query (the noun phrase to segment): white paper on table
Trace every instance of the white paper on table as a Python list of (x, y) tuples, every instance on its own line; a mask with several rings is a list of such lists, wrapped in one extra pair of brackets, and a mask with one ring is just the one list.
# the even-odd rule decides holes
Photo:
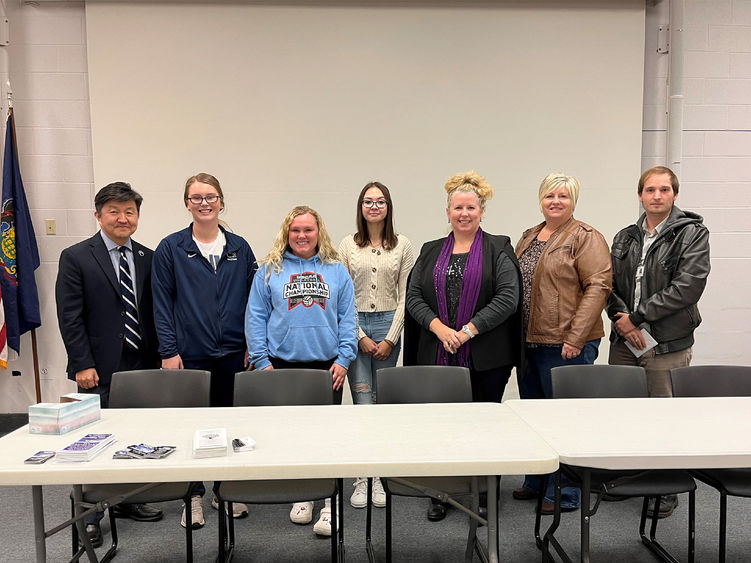
[(247, 436), (236, 438), (241, 441), (245, 445), (236, 447), (233, 439), (233, 448), (234, 452), (238, 452), (251, 451), (255, 449), (256, 443), (252, 437)]
[(635, 347), (628, 340), (624, 340), (624, 342), (627, 347), (637, 358), (642, 356), (645, 353), (655, 347), (658, 343), (651, 335), (647, 330), (642, 328), (640, 331), (644, 338), (646, 343), (646, 347), (640, 350)]

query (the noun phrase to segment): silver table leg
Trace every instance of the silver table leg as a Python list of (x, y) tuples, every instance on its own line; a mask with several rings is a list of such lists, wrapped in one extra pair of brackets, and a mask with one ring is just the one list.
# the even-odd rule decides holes
[[(33, 509), (36, 563), (46, 563), (47, 559), (46, 546), (46, 539), (48, 535), (51, 535), (70, 525), (71, 520), (54, 528), (49, 533), (45, 530), (43, 496), (43, 490), (41, 485), (32, 485), (32, 503)], [(82, 518), (74, 522), (78, 529), (79, 537), (84, 545), (87, 554), (90, 561), (97, 562), (98, 560), (92, 545), (85, 530), (85, 525)], [(73, 493), (77, 513), (80, 513), (80, 503), (82, 496), (82, 487), (78, 485), (73, 487)]]
[[(78, 531), (79, 537), (84, 547), (90, 562), (98, 562), (94, 549), (86, 532), (86, 526), (83, 519), (78, 519), (75, 523)], [(81, 508), (82, 496), (82, 485), (73, 485), (73, 495), (76, 517), (84, 510)]]
[(499, 559), (499, 528), (498, 523), (497, 476), (487, 476), (487, 500), (488, 516), (487, 520), (488, 542), (488, 555), (490, 563), (498, 563)]
[(42, 485), (33, 485), (32, 489), (34, 524), (36, 563), (46, 563), (46, 541), (44, 519), (43, 498)]

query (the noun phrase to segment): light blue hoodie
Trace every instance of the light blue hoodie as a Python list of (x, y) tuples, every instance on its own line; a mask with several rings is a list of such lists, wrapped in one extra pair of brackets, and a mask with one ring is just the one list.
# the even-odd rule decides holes
[(251, 289), (245, 316), (245, 333), (250, 356), (249, 361), (257, 369), (263, 369), (271, 365), (269, 356), (292, 362), (306, 362), (332, 360), (346, 369), (357, 354), (356, 312), (353, 285), (350, 275), (341, 263), (323, 263), (317, 254), (309, 259), (302, 259), (287, 251), (284, 255), (281, 274), (272, 271), (268, 281), (265, 276), (269, 265), (263, 264), (256, 273)]

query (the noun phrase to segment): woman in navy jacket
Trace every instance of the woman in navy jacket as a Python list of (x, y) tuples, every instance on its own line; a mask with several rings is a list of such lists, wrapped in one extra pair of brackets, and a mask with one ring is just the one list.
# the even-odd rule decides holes
[[(183, 202), (194, 220), (187, 228), (167, 236), (158, 246), (154, 254), (152, 269), (152, 287), (155, 321), (163, 369), (198, 369), (211, 371), (210, 406), (233, 406), (234, 374), (248, 367), (244, 329), (244, 315), (248, 296), (256, 268), (255, 257), (249, 245), (243, 238), (228, 231), (220, 224), (219, 215), (224, 209), (224, 196), (218, 180), (209, 174), (201, 173), (187, 179)], [(202, 525), (204, 515), (195, 513), (200, 506), (200, 497), (193, 513), (194, 528)]]

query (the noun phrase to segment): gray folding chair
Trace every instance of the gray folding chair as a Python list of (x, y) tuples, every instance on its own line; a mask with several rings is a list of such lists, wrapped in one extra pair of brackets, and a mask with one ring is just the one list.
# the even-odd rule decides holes
[[(571, 560), (553, 534), (560, 522), (561, 473), (565, 474), (575, 486), (579, 486), (582, 492), (580, 513), (581, 523), (581, 561), (589, 561), (590, 525), (591, 518), (597, 511), (604, 495), (616, 497), (644, 497), (639, 528), (639, 533), (643, 543), (662, 560), (677, 563), (676, 559), (655, 539), (658, 519), (658, 510), (654, 510), (649, 537), (645, 533), (649, 498), (655, 498), (655, 507), (659, 507), (661, 496), (689, 492), (688, 539), (688, 560), (692, 563), (694, 559), (694, 525), (696, 483), (686, 470), (656, 470), (634, 471), (607, 470), (569, 465), (561, 463), (559, 471), (555, 473), (556, 492), (554, 520), (543, 541), (543, 558), (548, 561), (550, 543), (565, 562)], [(551, 370), (553, 398), (647, 398), (648, 394), (645, 371), (642, 367), (611, 365), (573, 365), (556, 367)], [(539, 544), (539, 531), (543, 493), (542, 489), (538, 498), (535, 532)], [(597, 496), (594, 506), (590, 506), (592, 492)]]
[(699, 365), (671, 369), (671, 377), (673, 389), (673, 395), (677, 397), (744, 397), (751, 396), (751, 367), (747, 366), (723, 365)]
[[(406, 366), (378, 369), (376, 394), (378, 404), (395, 404), (471, 402), (472, 397), (470, 377), (468, 368), (453, 366)], [(479, 511), (479, 494), (486, 491), (486, 479), (475, 477), (381, 478), (386, 496), (386, 562), (392, 562), (392, 496), (428, 497), (447, 502), (466, 511), (467, 509), (454, 500), (453, 496), (472, 496), (471, 512), (477, 515)], [(371, 479), (369, 479), (366, 525), (366, 545), (371, 562), (375, 559), (371, 541), (372, 503)], [(478, 520), (471, 517), (465, 560), (471, 562), (475, 548), (481, 550), (476, 538)]]
[[(708, 366), (692, 366), (671, 369), (673, 391), (674, 397), (744, 397), (751, 396), (751, 366), (716, 365)], [(722, 563), (726, 558), (727, 508), (727, 496), (751, 498), (751, 468), (733, 468), (731, 469), (697, 469), (691, 471), (694, 477), (714, 488), (720, 493), (719, 552), (718, 561)]]
[[(330, 498), (332, 511), (331, 559), (333, 563), (344, 558), (343, 504), (341, 494), (337, 508), (337, 493), (342, 487), (342, 479), (321, 479), (222, 481), (215, 492), (219, 503), (219, 560), (230, 561), (233, 556), (235, 544), (234, 520), (225, 516), (232, 513), (232, 503), (237, 502), (252, 504), (279, 504), (296, 502), (302, 500), (318, 500)], [(305, 405), (331, 405), (333, 400), (332, 378), (330, 371), (313, 369), (276, 369), (239, 372), (235, 375), (234, 406), (282, 406)]]
[[(209, 371), (180, 369), (168, 370), (149, 369), (118, 372), (114, 373), (111, 379), (109, 408), (117, 408), (206, 407), (210, 406), (209, 392), (211, 375)], [(116, 520), (111, 507), (121, 502), (136, 503), (162, 502), (182, 499), (188, 508), (186, 512), (186, 561), (192, 561), (192, 533), (190, 503), (193, 484), (188, 482), (177, 482), (152, 485), (146, 483), (92, 484), (82, 486), (82, 503), (90, 506), (99, 504), (101, 508), (107, 506), (113, 543), (101, 561), (105, 562), (114, 557), (118, 543)], [(72, 546), (75, 559), (83, 554), (84, 548), (78, 548), (78, 530), (74, 524)], [(74, 514), (74, 504), (72, 500), (71, 509)]]

